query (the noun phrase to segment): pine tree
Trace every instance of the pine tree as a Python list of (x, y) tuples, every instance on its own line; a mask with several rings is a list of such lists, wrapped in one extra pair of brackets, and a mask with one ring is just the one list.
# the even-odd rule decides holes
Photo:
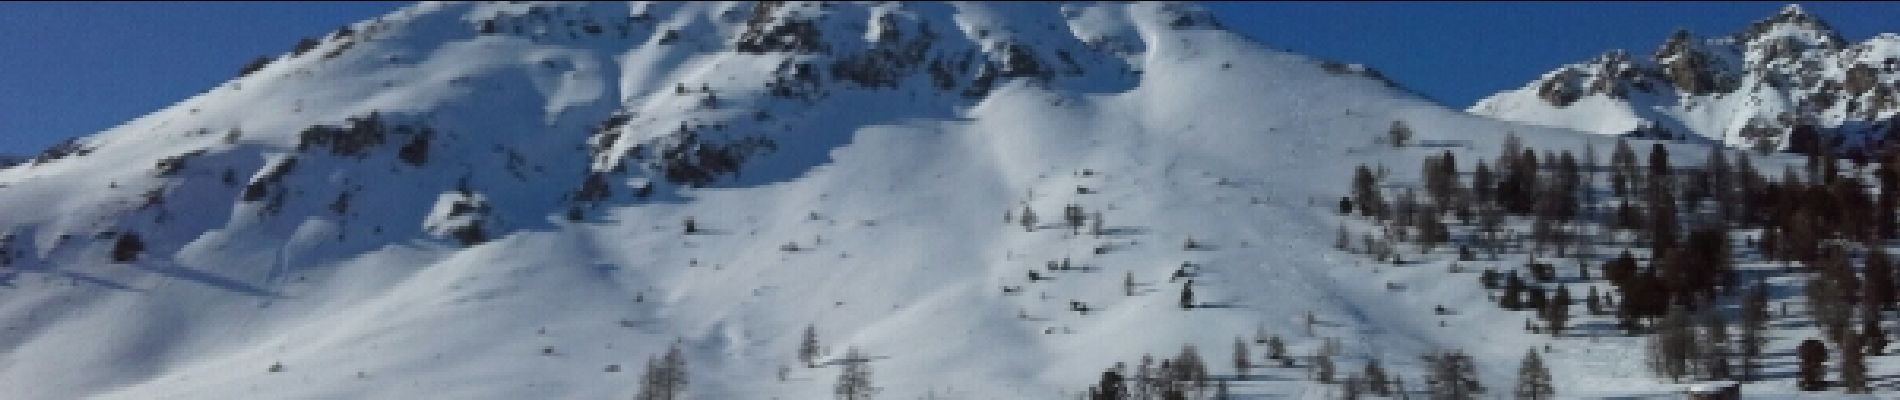
[(1121, 363), (1117, 362), (1116, 367), (1104, 371), (1098, 384), (1091, 388), (1091, 394), (1088, 400), (1128, 400), (1131, 394), (1120, 372)]
[(1509, 310), (1517, 310), (1524, 307), (1524, 303), (1523, 294), (1528, 290), (1527, 285), (1523, 279), (1519, 277), (1516, 270), (1507, 272), (1505, 280), (1504, 290), (1500, 299), (1500, 304), (1502, 308)]
[(1192, 280), (1187, 281), (1189, 282), (1184, 283), (1180, 299), (1180, 307), (1184, 309), (1192, 309), (1194, 306), (1194, 297), (1192, 289)]
[(137, 232), (126, 232), (118, 235), (112, 251), (112, 258), (115, 263), (129, 263), (137, 260), (138, 255), (145, 251), (145, 245)]
[(1863, 298), (1885, 310), (1895, 310), (1896, 300), (1894, 269), (1885, 251), (1877, 247), (1869, 249), (1864, 261), (1865, 265), (1863, 272), (1865, 279), (1863, 286), (1866, 292)]
[(1192, 344), (1186, 344), (1172, 361), (1173, 368), (1170, 375), (1167, 379), (1175, 386), (1180, 387), (1182, 392), (1194, 391), (1198, 394), (1203, 390), (1208, 389), (1209, 381), (1205, 363), (1199, 354), (1197, 347)]
[(1554, 336), (1561, 335), (1566, 328), (1570, 317), (1568, 309), (1571, 302), (1571, 296), (1566, 286), (1559, 285), (1555, 295), (1545, 306), (1545, 319), (1549, 324), (1550, 334)]
[(819, 355), (819, 343), (816, 334), (814, 325), (808, 324), (803, 333), (797, 353), (797, 357), (801, 362), (805, 363), (808, 368), (815, 368), (814, 362)]
[(1547, 400), (1555, 398), (1555, 391), (1552, 381), (1552, 376), (1535, 350), (1529, 350), (1519, 366), (1518, 384), (1514, 392), (1516, 400)]
[(1691, 361), (1700, 359), (1699, 354), (1698, 338), (1690, 322), (1686, 309), (1678, 305), (1670, 308), (1668, 313), (1655, 327), (1656, 333), (1649, 338), (1648, 353), (1651, 367), (1657, 375), (1677, 381), (1691, 373), (1693, 365)]
[(1471, 189), (1474, 198), (1480, 203), (1488, 203), (1495, 200), (1494, 196), (1496, 185), (1496, 179), (1491, 167), (1481, 160), (1474, 168)]
[(834, 393), (839, 400), (860, 400), (869, 399), (880, 390), (872, 385), (872, 372), (868, 364), (868, 360), (859, 349), (853, 347), (848, 350), (845, 357), (846, 363), (834, 388)]
[(1827, 339), (1837, 344), (1842, 342), (1850, 330), (1852, 310), (1850, 296), (1858, 292), (1850, 289), (1856, 285), (1854, 274), (1848, 267), (1844, 251), (1838, 248), (1830, 247), (1816, 264), (1821, 274), (1810, 279), (1806, 287), (1806, 294), (1812, 304), (1810, 308), (1814, 315), (1813, 319), (1822, 327)]
[(1368, 361), (1362, 374), (1364, 378), (1364, 382), (1367, 388), (1367, 392), (1377, 396), (1387, 397), (1392, 396), (1392, 385), (1387, 374), (1378, 359), (1375, 358)]
[(1884, 331), (1880, 326), (1880, 312), (1878, 306), (1870, 302), (1863, 302), (1860, 307), (1861, 327), (1858, 333), (1859, 339), (1865, 350), (1864, 355), (1879, 356), (1884, 354), (1884, 349), (1889, 342)]
[(1440, 210), (1446, 210), (1454, 208), (1454, 202), (1459, 197), (1455, 156), (1448, 149), (1438, 156), (1424, 158), (1421, 174), (1424, 178), (1426, 190), (1433, 204)]
[(1798, 346), (1796, 351), (1799, 362), (1797, 386), (1804, 391), (1820, 391), (1826, 389), (1825, 372), (1825, 363), (1828, 357), (1828, 353), (1825, 344), (1819, 340), (1813, 339), (1806, 339)]
[(1314, 354), (1313, 374), (1315, 380), (1322, 383), (1332, 383), (1336, 368), (1329, 351), (1322, 345), (1322, 349)]
[(1590, 286), (1585, 302), (1586, 304), (1586, 309), (1589, 315), (1602, 315), (1602, 307), (1601, 298), (1595, 286)]
[(1124, 290), (1126, 296), (1132, 296), (1136, 295), (1135, 288), (1136, 290), (1136, 285), (1132, 276), (1132, 272), (1126, 272), (1123, 284)]
[(1351, 242), (1348, 230), (1343, 224), (1341, 224), (1337, 233), (1335, 244), (1335, 248), (1342, 251), (1351, 251)]
[(1381, 218), (1384, 214), (1384, 203), (1378, 188), (1378, 179), (1369, 167), (1360, 164), (1355, 171), (1352, 184), (1354, 201), (1357, 205), (1362, 216)]
[(1283, 366), (1291, 366), (1293, 360), (1287, 356), (1287, 349), (1285, 343), (1277, 334), (1268, 339), (1267, 343), (1268, 351), (1267, 357), (1270, 359), (1280, 360)]
[(682, 399), (688, 384), (686, 361), (677, 344), (671, 346), (665, 355), (658, 359), (649, 359), (642, 380), (642, 387), (635, 398), (639, 400), (671, 400)]
[(1072, 204), (1065, 207), (1065, 221), (1070, 228), (1073, 234), (1079, 233), (1079, 231), (1084, 225), (1086, 221), (1086, 214), (1079, 205)]
[(1768, 288), (1765, 281), (1758, 281), (1744, 298), (1741, 310), (1741, 330), (1738, 345), (1741, 355), (1741, 370), (1744, 380), (1753, 380), (1759, 377), (1763, 347), (1767, 339), (1765, 335), (1769, 318), (1768, 309)]
[(1395, 147), (1404, 147), (1409, 141), (1414, 134), (1410, 127), (1402, 121), (1393, 121), (1388, 132), (1388, 139), (1391, 145)]
[(1428, 383), (1432, 399), (1455, 400), (1464, 400), (1475, 399), (1478, 393), (1484, 390), (1477, 376), (1477, 370), (1470, 356), (1454, 350), (1426, 356), (1429, 368)]
[(1653, 192), (1673, 192), (1672, 173), (1667, 147), (1661, 143), (1653, 143), (1648, 158), (1648, 167), (1647, 186)]
[(1248, 371), (1252, 366), (1251, 360), (1246, 342), (1240, 337), (1236, 337), (1234, 341), (1233, 364), (1238, 375), (1244, 377), (1248, 375)]
[(1699, 340), (1700, 355), (1699, 366), (1702, 377), (1708, 380), (1727, 380), (1732, 378), (1732, 373), (1729, 362), (1730, 353), (1728, 323), (1722, 314), (1711, 308), (1706, 308), (1701, 311), (1701, 324), (1703, 328), (1703, 337)]
[(1038, 222), (1038, 218), (1032, 209), (1025, 205), (1019, 220), (1027, 232), (1034, 232)]
[(1850, 333), (1840, 345), (1839, 350), (1841, 354), (1840, 369), (1840, 383), (1847, 393), (1868, 393), (1868, 368), (1866, 364), (1864, 350), (1859, 335)]
[(1619, 138), (1613, 149), (1611, 157), (1612, 187), (1613, 193), (1620, 198), (1630, 195), (1637, 183), (1636, 164), (1636, 155), (1632, 148), (1627, 141)]

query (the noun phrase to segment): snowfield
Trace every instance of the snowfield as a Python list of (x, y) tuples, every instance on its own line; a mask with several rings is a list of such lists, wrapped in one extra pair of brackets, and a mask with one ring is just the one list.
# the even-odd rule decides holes
[[(1476, 357), (1491, 395), (1508, 395), (1525, 350), (1544, 349), (1564, 398), (1665, 397), (1681, 386), (1651, 377), (1637, 337), (1553, 338), (1521, 329), (1530, 314), (1492, 305), (1473, 272), (1450, 273), (1455, 254), (1442, 250), (1397, 267), (1331, 248), (1340, 225), (1365, 232), (1372, 224), (1335, 213), (1357, 164), (1388, 167), (1391, 182), (1410, 184), (1423, 157), (1451, 150), (1467, 165), (1496, 154), (1507, 133), (1538, 149), (1609, 150), (1612, 138), (1498, 121), (1437, 105), (1375, 79), (1279, 51), (1218, 28), (1193, 4), (789, 3), (763, 11), (745, 2), (464, 4), (426, 2), (397, 11), (163, 110), (76, 142), (84, 153), (0, 170), (0, 231), (9, 250), (0, 278), (0, 394), (11, 399), (631, 398), (645, 361), (678, 343), (687, 355), (693, 399), (829, 399), (841, 364), (868, 361), (879, 398), (1074, 399), (1109, 366), (1194, 345), (1240, 398), (1332, 399), (1338, 387), (1313, 382), (1304, 368), (1263, 367), (1237, 377), (1228, 359), (1236, 336), (1280, 335), (1295, 355), (1311, 355), (1327, 337), (1341, 340), (1340, 371), (1355, 371), (1374, 358), (1415, 387), (1424, 377), (1420, 354), (1460, 348)], [(688, 131), (701, 147), (769, 139), (702, 187), (668, 179), (664, 151), (684, 142)], [(745, 33), (810, 20), (825, 51), (735, 51)], [(878, 88), (840, 78), (834, 62), (881, 49), (895, 56), (870, 58), (895, 78)], [(388, 132), (317, 140), (310, 126), (345, 127), (374, 113)], [(812, 369), (794, 359), (800, 331), (810, 324), (826, 350)], [(1062, 226), (1063, 207), (1073, 204), (1103, 219), (1104, 235)], [(135, 232), (145, 247), (135, 262), (114, 263), (112, 251), (126, 232)], [(1395, 120), (1413, 127), (1418, 145), (1397, 148), (1379, 143)], [(1707, 147), (1676, 143), (1670, 149), (1688, 164), (1707, 154)], [(606, 183), (599, 201), (576, 200), (592, 175)], [(1749, 393), (1795, 393), (1786, 381), (1749, 385)], [(1619, 128), (1624, 119), (1581, 119), (1557, 125)], [(1202, 306), (1186, 311), (1176, 304), (1186, 281)], [(1013, 223), (1026, 206), (1039, 217), (1039, 230)], [(929, 64), (942, 60), (953, 88), (943, 88)], [(1169, 280), (1183, 262), (1201, 266), (1188, 280)], [(819, 78), (800, 82), (798, 63), (811, 63)], [(1758, 158), (1765, 172), (1796, 159)], [(840, 360), (847, 348), (861, 348), (869, 360)], [(925, 42), (917, 63), (901, 49)], [(1127, 275), (1139, 284), (1136, 296), (1123, 293)], [(1046, 270), (1066, 258), (1075, 270)], [(1875, 375), (1893, 371), (1877, 356)]]

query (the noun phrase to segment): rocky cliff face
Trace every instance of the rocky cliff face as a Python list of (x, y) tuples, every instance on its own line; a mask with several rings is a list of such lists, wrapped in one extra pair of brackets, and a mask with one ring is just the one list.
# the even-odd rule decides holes
[(1775, 15), (1759, 21), (1732, 35), (1704, 39), (1686, 31), (1675, 32), (1646, 58), (1617, 49), (1587, 62), (1563, 66), (1520, 89), (1499, 93), (1472, 106), (1468, 111), (1507, 120), (1571, 128), (1599, 133), (1706, 140), (1765, 151), (1786, 150), (1805, 152), (1829, 150), (1850, 154), (1872, 153), (1889, 145), (1900, 100), (1895, 98), (1900, 58), (1900, 36), (1886, 34), (1858, 43), (1849, 43), (1817, 17), (1792, 4)]

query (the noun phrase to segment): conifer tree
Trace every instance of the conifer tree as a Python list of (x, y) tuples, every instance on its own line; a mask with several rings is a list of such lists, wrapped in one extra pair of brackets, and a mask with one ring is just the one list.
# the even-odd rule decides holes
[(1312, 372), (1315, 380), (1322, 383), (1332, 383), (1336, 368), (1331, 356), (1327, 350), (1324, 347), (1313, 355), (1314, 362)]
[(1380, 219), (1384, 214), (1384, 203), (1378, 188), (1378, 179), (1373, 173), (1371, 169), (1364, 165), (1360, 165), (1355, 171), (1352, 185), (1354, 202), (1358, 207), (1361, 215)]
[(1478, 378), (1478, 373), (1471, 357), (1459, 351), (1453, 350), (1426, 356), (1429, 372), (1427, 383), (1432, 399), (1458, 400), (1475, 399), (1478, 393), (1484, 390)]
[(1368, 361), (1362, 374), (1368, 393), (1378, 396), (1387, 397), (1392, 396), (1392, 384), (1387, 374), (1378, 359), (1375, 358)]
[(1291, 366), (1292, 360), (1287, 355), (1287, 349), (1285, 343), (1277, 334), (1268, 339), (1267, 344), (1268, 351), (1267, 356), (1270, 359), (1280, 360), (1283, 366)]
[(1840, 367), (1840, 383), (1847, 393), (1859, 394), (1868, 392), (1868, 369), (1865, 358), (1864, 349), (1859, 335), (1851, 333), (1846, 336), (1844, 341), (1838, 346), (1841, 353)]
[(1566, 328), (1570, 317), (1568, 309), (1571, 301), (1571, 296), (1566, 286), (1559, 285), (1555, 295), (1545, 306), (1545, 319), (1549, 324), (1550, 334), (1554, 336), (1561, 335)]
[(1763, 347), (1767, 339), (1765, 335), (1769, 318), (1768, 309), (1768, 288), (1765, 281), (1758, 281), (1746, 295), (1741, 308), (1741, 330), (1738, 345), (1741, 355), (1741, 371), (1743, 380), (1753, 380), (1759, 377)]
[(1413, 135), (1413, 132), (1409, 126), (1402, 121), (1394, 121), (1388, 131), (1388, 140), (1393, 147), (1405, 147)]
[(1633, 193), (1636, 185), (1637, 171), (1637, 156), (1627, 141), (1619, 138), (1614, 146), (1611, 157), (1612, 187), (1613, 193), (1618, 197), (1626, 197)]
[(677, 344), (671, 346), (665, 355), (657, 359), (649, 359), (642, 380), (642, 386), (636, 397), (637, 400), (673, 400), (682, 399), (688, 384), (686, 361)]
[(1826, 389), (1825, 372), (1825, 363), (1828, 357), (1826, 346), (1822, 341), (1814, 339), (1807, 339), (1798, 346), (1796, 351), (1799, 362), (1797, 386), (1804, 391), (1820, 391)]
[(1648, 347), (1650, 365), (1657, 375), (1677, 381), (1693, 372), (1692, 360), (1700, 360), (1698, 340), (1685, 308), (1678, 305), (1670, 308), (1668, 313), (1655, 327), (1656, 333), (1650, 337)]
[(1884, 310), (1891, 310), (1895, 309), (1896, 299), (1894, 269), (1886, 252), (1878, 247), (1870, 248), (1864, 261), (1865, 265), (1863, 272), (1865, 283), (1861, 286), (1865, 289), (1864, 299)]
[(846, 363), (833, 390), (838, 400), (862, 400), (869, 399), (880, 390), (872, 385), (872, 372), (868, 364), (868, 360), (859, 349), (852, 347), (847, 352), (845, 357)]
[(1517, 387), (1514, 392), (1516, 400), (1549, 400), (1555, 398), (1555, 391), (1552, 381), (1552, 376), (1535, 350), (1529, 350), (1520, 364)]
[(1235, 370), (1239, 376), (1245, 377), (1252, 366), (1251, 360), (1246, 342), (1240, 337), (1236, 337), (1234, 341), (1233, 363)]
[(1132, 272), (1126, 272), (1123, 284), (1124, 290), (1126, 296), (1134, 296), (1135, 294), (1136, 285), (1132, 276)]
[(816, 336), (814, 325), (808, 324), (803, 333), (798, 350), (797, 356), (800, 361), (806, 364), (808, 368), (815, 367), (814, 363), (820, 352), (818, 340)]
[(118, 235), (112, 251), (112, 258), (115, 263), (127, 263), (136, 261), (138, 257), (145, 249), (145, 245), (137, 232), (126, 232)]
[(1192, 279), (1183, 284), (1180, 301), (1180, 307), (1184, 309), (1192, 309), (1194, 306), (1194, 297), (1192, 289)]

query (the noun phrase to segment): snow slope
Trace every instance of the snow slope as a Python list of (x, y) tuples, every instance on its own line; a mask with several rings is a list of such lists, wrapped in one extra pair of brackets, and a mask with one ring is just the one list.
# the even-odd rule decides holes
[[(1395, 268), (1329, 249), (1340, 220), (1331, 210), (1356, 164), (1385, 165), (1404, 183), (1423, 157), (1447, 150), (1490, 156), (1508, 132), (1541, 149), (1608, 147), (1603, 137), (1509, 124), (1436, 106), (1377, 79), (1265, 47), (1223, 30), (1195, 6), (1176, 3), (631, 3), (419, 4), (324, 37), (316, 46), (177, 104), (82, 140), (26, 166), (0, 170), (0, 226), (9, 260), (0, 275), (0, 391), (19, 399), (398, 398), (627, 398), (637, 390), (641, 361), (678, 342), (688, 354), (693, 399), (827, 398), (846, 347), (866, 351), (882, 398), (1072, 398), (1107, 366), (1196, 344), (1221, 376), (1232, 339), (1261, 330), (1288, 338), (1295, 354), (1311, 354), (1325, 336), (1345, 341), (1344, 372), (1375, 358), (1417, 383), (1421, 353), (1459, 347), (1475, 354), (1491, 388), (1505, 391), (1525, 349), (1549, 344), (1564, 393), (1659, 393), (1671, 387), (1646, 375), (1633, 340), (1552, 340), (1518, 330), (1527, 314), (1490, 306), (1472, 273), (1448, 273), (1444, 254)], [(1319, 399), (1331, 391), (1295, 369), (1269, 369), (1234, 385), (1237, 393)], [(1103, 215), (1108, 235), (1073, 234), (1055, 223), (1069, 203)], [(1182, 311), (1170, 274), (1184, 261), (1204, 266), (1191, 282), (1204, 308)], [(793, 349), (808, 323), (828, 349), (819, 369), (799, 367)], [(1375, 142), (1398, 119), (1412, 126), (1422, 147), (1392, 148)], [(145, 249), (134, 263), (113, 263), (114, 244), (136, 232)], [(1053, 280), (1028, 282), (1025, 273), (1066, 257), (1085, 271), (1048, 272)], [(1031, 232), (1003, 218), (1033, 207), (1045, 227)], [(1125, 274), (1143, 285), (1141, 296), (1121, 293)], [(1301, 321), (1309, 311), (1322, 321), (1310, 336)], [(1095, 313), (1068, 312), (1070, 301), (1086, 302)], [(682, 233), (689, 218), (702, 232)]]
[(1900, 106), (1896, 97), (1896, 67), (1900, 67), (1900, 36), (1882, 34), (1859, 43), (1847, 43), (1820, 18), (1790, 4), (1780, 12), (1728, 37), (1700, 38), (1686, 31), (1677, 31), (1648, 58), (1615, 49), (1587, 62), (1563, 66), (1518, 89), (1499, 93), (1478, 102), (1467, 111), (1506, 120), (1616, 135), (1633, 133), (1646, 136), (1714, 141), (1737, 147), (1771, 150), (1789, 149), (1792, 130), (1801, 125), (1817, 127), (1823, 144), (1843, 149), (1870, 149), (1883, 146), (1896, 124), (1891, 120)]

